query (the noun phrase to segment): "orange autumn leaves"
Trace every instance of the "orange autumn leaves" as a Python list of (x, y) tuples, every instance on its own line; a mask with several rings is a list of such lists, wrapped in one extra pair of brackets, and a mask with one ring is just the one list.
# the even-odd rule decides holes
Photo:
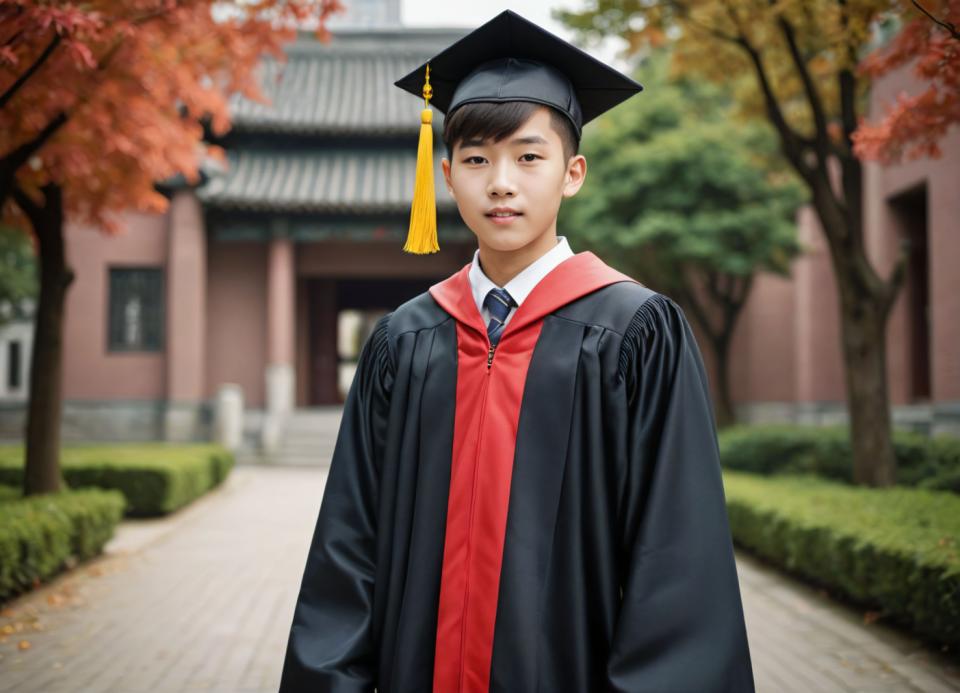
[[(154, 183), (179, 173), (194, 181), (204, 157), (222, 158), (222, 151), (203, 142), (204, 124), (217, 134), (229, 128), (228, 97), (235, 92), (262, 101), (255, 68), (265, 54), (283, 60), (282, 45), (296, 37), (296, 26), (312, 28), (322, 40), (328, 38), (323, 24), (329, 15), (343, 8), (337, 0), (253, 0), (231, 3), (208, 0), (96, 0), (80, 3), (53, 3), (19, 0), (0, 5), (0, 155), (5, 163), (17, 159), (10, 154), (30, 148), (30, 158), (15, 167), (15, 184), (29, 193), (52, 181), (63, 188), (67, 216), (112, 230), (119, 228), (111, 213), (127, 209), (163, 211), (167, 200), (154, 190)], [(16, 206), (4, 194), (3, 221), (26, 226)]]
[(925, 0), (919, 5), (930, 14), (925, 15), (911, 3), (907, 3), (914, 11), (910, 13), (904, 27), (887, 46), (870, 55), (860, 66), (861, 73), (876, 78), (907, 64), (927, 86), (921, 93), (913, 95), (901, 93), (879, 122), (862, 122), (852, 137), (856, 154), (862, 158), (888, 163), (925, 156), (937, 157), (941, 154), (937, 143), (953, 123), (960, 123), (960, 37), (956, 33), (960, 28), (960, 0)]

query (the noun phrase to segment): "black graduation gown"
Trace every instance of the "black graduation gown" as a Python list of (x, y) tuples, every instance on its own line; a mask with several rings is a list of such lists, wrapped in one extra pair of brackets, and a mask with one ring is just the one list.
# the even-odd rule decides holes
[(569, 257), (541, 280), (507, 324), (493, 353), (469, 287), (468, 266), (380, 319), (363, 348), (347, 400), (290, 631), (280, 688), (281, 693), (545, 692), (750, 693), (754, 686), (706, 376), (689, 324), (676, 304), (585, 252)]

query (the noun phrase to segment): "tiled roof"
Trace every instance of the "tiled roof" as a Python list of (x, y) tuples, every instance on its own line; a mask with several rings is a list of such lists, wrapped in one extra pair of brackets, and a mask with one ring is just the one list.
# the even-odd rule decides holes
[[(327, 149), (304, 150), (264, 150), (244, 149), (227, 152), (229, 168), (221, 174), (211, 174), (209, 182), (197, 190), (198, 195), (207, 205), (222, 208), (306, 212), (353, 213), (408, 212), (412, 200), (416, 163), (416, 151), (373, 149)], [(451, 210), (456, 207), (446, 190), (437, 157), (434, 173), (438, 210)]]
[[(228, 169), (222, 172), (208, 171), (209, 180), (196, 191), (207, 206), (228, 209), (357, 214), (408, 213), (412, 199), (416, 162), (416, 148), (421, 102), (392, 83), (466, 33), (465, 29), (395, 29), (335, 30), (331, 43), (323, 45), (306, 32), (286, 49), (289, 60), (284, 64), (268, 59), (261, 63), (263, 89), (273, 102), (268, 106), (237, 97), (231, 101), (233, 132), (242, 135), (227, 146)], [(456, 209), (445, 189), (439, 164), (440, 140), (436, 134), (435, 181), (439, 211)], [(443, 117), (433, 119), (436, 133)]]
[(324, 45), (305, 33), (287, 49), (288, 62), (282, 64), (268, 57), (261, 65), (261, 82), (264, 94), (271, 99), (272, 105), (265, 105), (237, 96), (231, 102), (234, 130), (241, 132), (266, 132), (308, 134), (354, 134), (363, 135), (404, 134), (418, 131), (421, 102), (392, 83), (465, 34), (466, 30), (412, 29), (344, 31), (334, 32), (332, 41)]

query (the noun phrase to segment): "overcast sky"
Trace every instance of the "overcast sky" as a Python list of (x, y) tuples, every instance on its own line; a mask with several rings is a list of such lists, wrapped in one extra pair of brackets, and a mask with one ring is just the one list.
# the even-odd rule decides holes
[[(572, 42), (573, 36), (561, 23), (551, 18), (551, 10), (556, 9), (578, 10), (586, 5), (582, 0), (517, 0), (508, 3), (495, 1), (479, 3), (460, 0), (441, 2), (434, 0), (401, 0), (403, 24), (410, 26), (439, 26), (476, 28), (506, 9), (510, 9), (555, 34)], [(622, 70), (626, 69), (623, 61), (616, 57), (623, 43), (616, 39), (608, 39), (600, 46), (590, 46), (585, 49), (597, 58)]]

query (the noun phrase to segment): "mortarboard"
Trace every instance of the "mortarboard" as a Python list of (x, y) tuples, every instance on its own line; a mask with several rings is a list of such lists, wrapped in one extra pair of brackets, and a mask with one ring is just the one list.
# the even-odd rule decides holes
[(433, 171), (432, 104), (447, 116), (461, 105), (477, 102), (531, 101), (554, 107), (569, 118), (579, 138), (585, 124), (643, 89), (640, 84), (583, 51), (510, 10), (505, 10), (393, 84), (426, 101), (422, 115), (414, 196), (405, 251), (420, 254), (439, 251), (436, 236), (436, 207)]

